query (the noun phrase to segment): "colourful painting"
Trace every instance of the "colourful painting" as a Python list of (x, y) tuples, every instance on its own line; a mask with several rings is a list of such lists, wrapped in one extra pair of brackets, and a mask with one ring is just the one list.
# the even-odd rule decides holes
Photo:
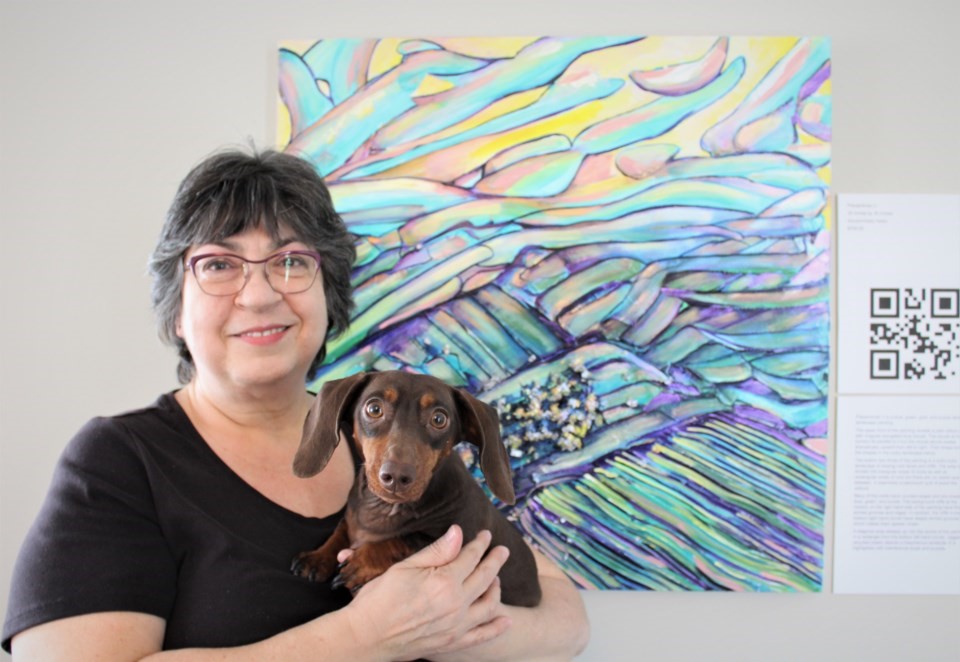
[(576, 38), (331, 39), (283, 44), (279, 52), (280, 146), (311, 161), (328, 182), (339, 211), (357, 238), (356, 309), (351, 328), (331, 344), (319, 382), (374, 368), (429, 372), (497, 406), (513, 462), (518, 502), (503, 509), (529, 539), (583, 588), (653, 590), (816, 591), (822, 587), (829, 353), (829, 207), (831, 96), (829, 40), (817, 38), (676, 37), (580, 37)]

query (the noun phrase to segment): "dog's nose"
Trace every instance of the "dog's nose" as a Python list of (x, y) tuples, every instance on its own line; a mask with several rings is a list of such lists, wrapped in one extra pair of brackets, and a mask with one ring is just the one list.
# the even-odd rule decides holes
[(415, 470), (412, 464), (393, 461), (386, 461), (381, 465), (379, 473), (379, 480), (384, 487), (394, 492), (402, 491), (408, 487), (412, 483), (415, 476)]

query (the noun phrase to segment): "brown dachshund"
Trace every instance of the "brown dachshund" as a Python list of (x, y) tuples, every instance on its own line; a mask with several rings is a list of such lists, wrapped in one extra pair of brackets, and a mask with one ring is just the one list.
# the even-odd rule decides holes
[(333, 582), (354, 592), (392, 566), (442, 536), (454, 522), (462, 528), (466, 541), (485, 528), (492, 533), (492, 544), (509, 547), (510, 557), (500, 571), (502, 602), (519, 606), (534, 606), (540, 602), (541, 593), (533, 554), (520, 535), (488, 499), (452, 448), (462, 440), (479, 447), (481, 469), (493, 494), (508, 504), (516, 502), (508, 457), (500, 438), (499, 420), (495, 409), (461, 389), (452, 388), (434, 377), (395, 371), (362, 374), (324, 384), (307, 418), (301, 443), (294, 460), (294, 472), (301, 477), (314, 476), (327, 464), (342, 434), (352, 443), (363, 464), (349, 496), (345, 516), (327, 542), (314, 551), (304, 552), (293, 561), (293, 573), (315, 580), (326, 580), (338, 569), (337, 553), (348, 547), (354, 550)]

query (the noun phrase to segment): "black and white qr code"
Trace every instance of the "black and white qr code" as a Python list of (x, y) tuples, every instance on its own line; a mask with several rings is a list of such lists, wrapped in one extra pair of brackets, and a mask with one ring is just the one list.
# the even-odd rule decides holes
[(960, 289), (910, 288), (871, 289), (870, 316), (870, 378), (896, 380), (949, 380), (957, 378), (960, 362)]

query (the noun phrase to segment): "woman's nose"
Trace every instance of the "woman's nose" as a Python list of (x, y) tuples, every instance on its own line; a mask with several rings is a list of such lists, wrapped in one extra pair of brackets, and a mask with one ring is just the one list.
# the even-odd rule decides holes
[(283, 298), (281, 294), (275, 291), (269, 282), (265, 264), (249, 265), (249, 269), (244, 286), (237, 295), (237, 301), (243, 305), (262, 305), (274, 303)]

